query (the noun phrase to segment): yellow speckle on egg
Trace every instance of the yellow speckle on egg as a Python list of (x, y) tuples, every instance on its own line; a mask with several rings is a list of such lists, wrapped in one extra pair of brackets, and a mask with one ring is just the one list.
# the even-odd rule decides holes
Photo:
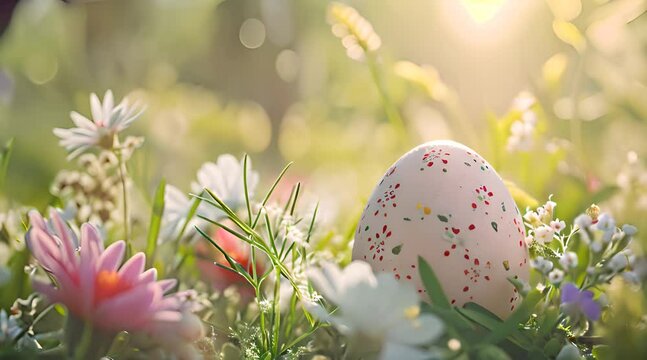
[(424, 206), (423, 211), (425, 215), (429, 215), (431, 213), (431, 209), (429, 207), (425, 207)]
[(420, 312), (420, 307), (416, 305), (412, 305), (404, 309), (404, 313), (405, 317), (411, 320), (413, 320), (417, 318), (419, 316)]

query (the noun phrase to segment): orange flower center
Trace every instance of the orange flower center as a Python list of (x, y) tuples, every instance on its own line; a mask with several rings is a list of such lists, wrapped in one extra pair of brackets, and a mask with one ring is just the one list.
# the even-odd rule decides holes
[(114, 296), (131, 288), (131, 284), (121, 279), (118, 273), (114, 271), (107, 271), (103, 270), (98, 273), (95, 282), (95, 303), (98, 303), (113, 296)]

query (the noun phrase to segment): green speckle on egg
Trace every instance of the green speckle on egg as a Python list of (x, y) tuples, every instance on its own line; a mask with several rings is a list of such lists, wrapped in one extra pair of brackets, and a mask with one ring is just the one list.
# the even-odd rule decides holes
[(402, 244), (401, 244), (399, 245), (398, 245), (392, 248), (392, 253), (395, 255), (399, 255), (401, 251), (402, 247)]

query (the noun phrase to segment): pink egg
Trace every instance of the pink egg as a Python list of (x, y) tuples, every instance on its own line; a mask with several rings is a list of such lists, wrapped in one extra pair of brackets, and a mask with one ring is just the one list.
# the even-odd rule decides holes
[(428, 297), (419, 276), (417, 259), (420, 255), (428, 262), (436, 274), (450, 302), (459, 307), (468, 302), (477, 303), (504, 319), (518, 306), (521, 296), (507, 278), (514, 277), (527, 281), (529, 276), (528, 251), (525, 241), (525, 231), (520, 212), (500, 176), (480, 155), (462, 144), (450, 141), (433, 141), (414, 148), (391, 166), (373, 192), (360, 220), (354, 242), (353, 259), (367, 261), (375, 271), (392, 273), (400, 281), (412, 283), (424, 299)]

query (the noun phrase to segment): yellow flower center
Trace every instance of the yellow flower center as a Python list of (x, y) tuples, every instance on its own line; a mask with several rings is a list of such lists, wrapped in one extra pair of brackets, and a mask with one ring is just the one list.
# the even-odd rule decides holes
[(113, 296), (114, 296), (131, 288), (132, 285), (120, 278), (119, 274), (115, 271), (107, 271), (103, 270), (98, 273), (95, 282), (95, 303), (98, 303)]
[(404, 314), (406, 318), (412, 320), (416, 319), (419, 315), (420, 314), (420, 310), (419, 306), (415, 305), (414, 305), (404, 309)]

